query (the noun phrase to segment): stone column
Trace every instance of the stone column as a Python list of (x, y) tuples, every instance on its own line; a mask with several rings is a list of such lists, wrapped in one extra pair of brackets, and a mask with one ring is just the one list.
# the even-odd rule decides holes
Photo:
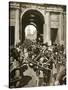
[[(46, 43), (47, 39), (46, 41), (46, 24), (44, 22), (43, 27), (43, 43)], [(44, 19), (46, 20), (45, 17)]]
[(18, 44), (19, 40), (19, 9), (17, 9), (16, 12), (16, 20), (15, 24), (16, 22), (15, 27), (15, 46), (17, 42)]
[(59, 27), (58, 31), (59, 43), (61, 44), (63, 40), (63, 14), (61, 12), (59, 15)]
[(66, 36), (67, 38), (66, 34), (67, 35), (66, 31), (67, 33), (66, 26), (66, 13), (64, 13), (64, 45), (66, 48)]
[[(45, 20), (44, 33), (44, 40), (46, 43), (47, 41), (49, 45), (51, 43), (50, 36), (50, 13), (48, 12), (46, 12)], [(46, 30), (45, 31), (45, 29), (46, 29)]]

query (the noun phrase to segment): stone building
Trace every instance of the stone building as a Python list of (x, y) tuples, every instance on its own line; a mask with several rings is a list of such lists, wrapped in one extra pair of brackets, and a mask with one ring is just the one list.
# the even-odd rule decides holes
[[(10, 45), (14, 45), (19, 42), (23, 42), (26, 37), (31, 38), (32, 38), (32, 37), (36, 39), (40, 36), (42, 39), (43, 43), (49, 42), (48, 43), (49, 45), (55, 42), (58, 43), (62, 44), (60, 43), (66, 44), (66, 6), (64, 5), (60, 5), (44, 4), (39, 4), (31, 3), (15, 2), (10, 2), (9, 5), (9, 21), (10, 37)], [(34, 31), (30, 32), (28, 32), (28, 31), (30, 27), (30, 31), (33, 27)], [(26, 31), (29, 33), (24, 32)], [(35, 34), (34, 32), (35, 30)]]

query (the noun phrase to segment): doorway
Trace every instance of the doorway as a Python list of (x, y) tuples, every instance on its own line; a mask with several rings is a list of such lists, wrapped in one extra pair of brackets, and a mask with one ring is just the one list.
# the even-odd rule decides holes
[(55, 43), (57, 39), (57, 36), (58, 28), (51, 28), (51, 41), (53, 46), (53, 43)]
[(9, 35), (10, 41), (9, 45), (10, 43), (10, 46), (13, 46), (15, 42), (15, 26), (10, 26), (9, 31)]
[[(27, 27), (32, 27), (38, 31), (36, 33), (37, 33), (37, 35), (36, 34), (33, 35), (34, 36), (33, 38), (36, 37), (35, 39), (38, 40), (39, 37), (41, 37), (41, 34), (43, 34), (43, 24), (44, 24), (44, 18), (43, 15), (39, 11), (31, 9), (25, 12), (24, 15), (22, 16), (22, 42), (25, 40), (25, 30)], [(31, 29), (31, 28), (30, 28)], [(33, 30), (33, 29), (32, 29)], [(31, 34), (32, 35), (32, 34)], [(34, 36), (35, 35), (35, 36)], [(32, 37), (31, 38), (32, 38)], [(43, 42), (43, 41), (42, 42)]]

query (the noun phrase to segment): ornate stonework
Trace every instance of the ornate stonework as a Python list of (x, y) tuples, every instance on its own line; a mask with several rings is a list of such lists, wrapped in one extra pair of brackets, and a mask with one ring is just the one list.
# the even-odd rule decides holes
[(15, 33), (16, 31), (15, 36), (15, 45), (19, 40), (20, 42), (20, 38), (22, 34), (21, 35), (22, 25), (22, 18), (24, 13), (32, 9), (33, 10), (37, 10), (38, 11), (43, 15), (44, 21), (45, 22), (43, 26), (43, 33), (44, 31), (43, 36), (43, 40), (44, 44), (46, 42), (51, 42), (51, 35), (50, 31), (51, 33), (51, 28), (56, 28), (57, 30), (57, 35), (56, 39), (57, 37), (57, 42), (61, 43), (61, 41), (64, 41), (66, 37), (65, 36), (65, 23), (64, 23), (66, 15), (64, 14), (66, 13), (65, 6), (63, 5), (56, 5), (42, 4), (27, 3), (22, 3), (16, 2), (18, 3), (14, 2), (10, 2), (9, 9), (10, 7), (10, 26), (15, 26)]

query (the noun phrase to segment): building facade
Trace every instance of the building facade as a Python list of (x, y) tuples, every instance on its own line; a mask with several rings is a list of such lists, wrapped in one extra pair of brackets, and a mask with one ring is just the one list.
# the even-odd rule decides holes
[(36, 29), (36, 33), (35, 34), (33, 33), (28, 36), (30, 36), (29, 38), (41, 36), (39, 37), (42, 37), (43, 44), (44, 43), (48, 42), (49, 46), (50, 45), (54, 43), (54, 42), (59, 43), (61, 44), (62, 42), (65, 46), (66, 44), (66, 6), (62, 5), (58, 5), (46, 4), (38, 4), (32, 3), (14, 2), (10, 2), (9, 5), (9, 24), (10, 22), (9, 26), (10, 32), (9, 30), (10, 34), (10, 45), (16, 45), (16, 43), (21, 42), (23, 42), (26, 36), (25, 35), (25, 28), (26, 29), (26, 31), (28, 31), (28, 29), (27, 30), (26, 28), (27, 27), (27, 28), (33, 27)]

